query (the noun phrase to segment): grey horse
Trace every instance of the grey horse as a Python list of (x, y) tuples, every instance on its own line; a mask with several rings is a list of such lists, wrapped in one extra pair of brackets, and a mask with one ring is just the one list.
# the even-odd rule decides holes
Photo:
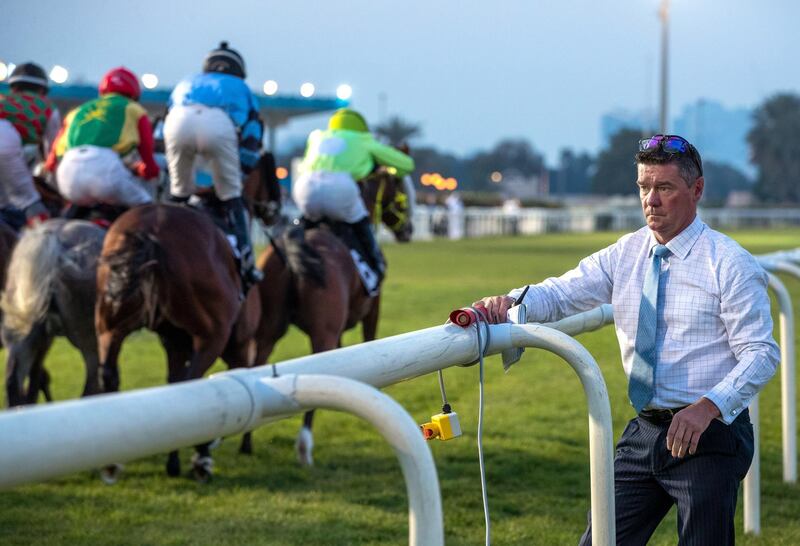
[(3, 312), (1, 336), (7, 351), (6, 380), (7, 405), (12, 406), (36, 402), (40, 390), (47, 392), (47, 373), (43, 367), (44, 357), (56, 336), (65, 336), (81, 353), (85, 362), (86, 376), (83, 396), (101, 392), (97, 370), (99, 365), (94, 320), (97, 260), (101, 252), (105, 230), (88, 221), (78, 220), (52, 219), (33, 229), (25, 230), (13, 251), (8, 268), (5, 290), (0, 301)]

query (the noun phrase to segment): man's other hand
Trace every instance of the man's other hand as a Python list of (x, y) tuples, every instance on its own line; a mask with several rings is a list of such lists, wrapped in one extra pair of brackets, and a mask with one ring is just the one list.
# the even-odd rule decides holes
[(515, 299), (508, 296), (503, 295), (499, 296), (486, 297), (473, 303), (473, 307), (482, 307), (486, 310), (485, 315), (489, 323), (497, 324), (507, 322), (507, 311), (515, 304)]
[(704, 397), (697, 402), (685, 408), (674, 415), (666, 439), (666, 447), (675, 458), (683, 458), (687, 452), (691, 455), (695, 453), (701, 436), (705, 431), (713, 419), (720, 416), (720, 411), (714, 403)]

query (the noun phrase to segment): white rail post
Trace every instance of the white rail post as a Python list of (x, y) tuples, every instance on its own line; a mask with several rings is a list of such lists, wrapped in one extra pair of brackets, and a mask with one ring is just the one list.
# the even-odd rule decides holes
[(754, 448), (753, 460), (744, 480), (744, 491), (743, 495), (744, 513), (744, 531), (746, 534), (761, 535), (760, 512), (760, 474), (759, 405), (758, 394), (751, 401), (749, 408), (751, 422), (753, 426)]
[(595, 360), (583, 346), (566, 334), (554, 329), (538, 325), (514, 325), (511, 330), (512, 344), (517, 347), (537, 347), (553, 352), (567, 361), (579, 377), (587, 399), (589, 414), (592, 542), (593, 546), (611, 546), (616, 544), (614, 473), (613, 461), (614, 443), (609, 398), (604, 380)]
[(325, 408), (348, 412), (357, 416), (372, 424), (392, 447), (401, 465), (409, 498), (409, 544), (416, 546), (444, 546), (444, 533), (441, 497), (436, 469), (432, 455), (417, 424), (400, 404), (375, 388), (364, 383), (341, 377), (329, 375), (288, 375), (275, 378), (267, 377), (261, 378), (256, 386), (258, 413), (272, 415), (314, 408)]
[[(795, 335), (792, 301), (789, 292), (779, 278), (772, 273), (768, 273), (770, 286), (775, 294), (779, 307), (779, 318), (781, 365), (782, 444), (783, 452), (783, 479), (785, 483), (797, 483), (796, 380)], [(800, 268), (791, 264), (778, 262), (761, 261), (765, 268), (772, 271), (795, 272), (800, 278)]]

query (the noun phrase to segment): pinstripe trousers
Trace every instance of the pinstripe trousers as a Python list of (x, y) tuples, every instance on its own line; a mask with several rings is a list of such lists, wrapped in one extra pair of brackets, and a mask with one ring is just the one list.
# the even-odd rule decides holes
[[(680, 459), (672, 457), (666, 446), (666, 437), (670, 422), (655, 423), (638, 416), (629, 422), (617, 446), (615, 460), (615, 491), (617, 544), (624, 546), (645, 545), (658, 525), (673, 505), (677, 505), (679, 546), (733, 545), (735, 541), (734, 518), (739, 486), (749, 468), (753, 455), (753, 431), (746, 409), (730, 426), (715, 419), (701, 436), (696, 453)], [(591, 521), (580, 541), (580, 545), (591, 545)]]

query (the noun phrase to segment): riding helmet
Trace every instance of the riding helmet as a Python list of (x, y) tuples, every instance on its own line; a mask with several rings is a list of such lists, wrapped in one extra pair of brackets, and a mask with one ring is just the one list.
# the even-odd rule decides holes
[(140, 86), (137, 77), (128, 69), (124, 67), (118, 67), (111, 70), (105, 74), (100, 83), (98, 88), (100, 96), (111, 93), (117, 93), (125, 96), (135, 101), (139, 99), (141, 92)]
[(343, 108), (337, 110), (330, 119), (327, 127), (332, 130), (342, 129), (359, 132), (370, 132), (367, 123), (362, 115), (354, 110)]
[(212, 72), (218, 72), (236, 76), (243, 79), (246, 78), (245, 64), (243, 58), (236, 50), (229, 48), (227, 41), (222, 41), (217, 49), (210, 51), (206, 56), (203, 63), (203, 72), (207, 73)]
[(16, 66), (12, 72), (8, 80), (9, 85), (14, 85), (20, 83), (30, 84), (39, 87), (45, 91), (49, 90), (49, 81), (46, 73), (43, 68), (39, 65), (31, 62), (27, 62)]

